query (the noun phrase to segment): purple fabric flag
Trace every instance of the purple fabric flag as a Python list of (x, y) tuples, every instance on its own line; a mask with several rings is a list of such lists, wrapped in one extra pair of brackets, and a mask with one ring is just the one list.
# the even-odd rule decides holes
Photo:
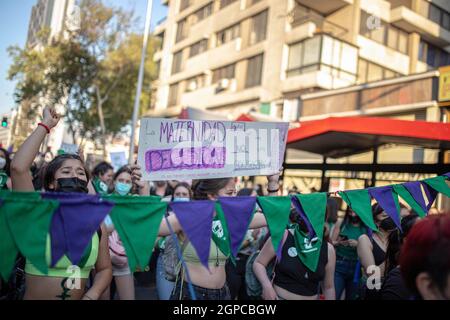
[(236, 257), (247, 232), (252, 217), (255, 210), (256, 201), (256, 197), (246, 196), (241, 196), (239, 197), (220, 197), (219, 202), (224, 213), (227, 224), (231, 242), (231, 252), (234, 257)]
[(58, 209), (54, 214), (52, 219), (50, 231), (51, 239), (52, 257), (51, 266), (53, 267), (65, 253), (75, 266), (79, 263), (86, 248), (103, 221), (113, 208), (114, 204), (110, 202), (105, 201), (94, 195), (67, 193), (58, 193), (53, 192), (41, 194), (43, 198), (59, 201), (60, 205)]
[(428, 211), (427, 208), (423, 195), (421, 187), (421, 183), (418, 181), (414, 182), (411, 182), (403, 183), (403, 185), (408, 191), (414, 199), (426, 213)]
[(421, 182), (428, 200), (428, 204), (426, 207), (427, 211), (426, 209), (427, 214), (428, 212), (432, 206), (438, 194), (438, 192), (432, 188), (427, 184), (423, 182)]
[(208, 262), (212, 236), (212, 224), (214, 212), (215, 202), (208, 200), (196, 200), (198, 201), (180, 202), (171, 202), (170, 206), (177, 218), (184, 232), (193, 246), (198, 256), (201, 263), (209, 270)]
[(368, 188), (369, 193), (379, 204), (383, 209), (393, 220), (399, 229), (401, 230), (400, 217), (400, 209), (398, 201), (398, 197), (396, 193), (393, 193), (393, 189), (392, 186), (384, 186), (382, 187)]
[(299, 201), (296, 197), (292, 197), (291, 199), (297, 211), (302, 219), (305, 223), (307, 227), (310, 239), (312, 239), (316, 234), (313, 227), (312, 226), (303, 209)]
[(450, 172), (446, 173), (443, 175), (450, 179)]

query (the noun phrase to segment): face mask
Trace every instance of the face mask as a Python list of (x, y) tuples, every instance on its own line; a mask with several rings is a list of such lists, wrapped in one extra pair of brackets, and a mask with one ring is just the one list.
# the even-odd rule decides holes
[(190, 200), (189, 198), (179, 197), (174, 197), (173, 200), (173, 202), (189, 202)]
[(115, 185), (115, 190), (118, 194), (123, 196), (128, 194), (130, 191), (132, 187), (132, 185), (130, 184), (118, 182), (116, 182)]
[(380, 226), (380, 228), (386, 231), (390, 231), (395, 229), (396, 227), (396, 225), (392, 218), (388, 217), (381, 221)]
[(55, 190), (55, 191), (60, 192), (73, 192), (84, 193), (88, 193), (87, 185), (87, 181), (85, 181), (75, 177), (76, 178), (60, 178), (56, 180), (57, 182), (57, 186)]
[(1, 157), (0, 158), (0, 170), (4, 169), (4, 168), (6, 165), (6, 159), (5, 159)]

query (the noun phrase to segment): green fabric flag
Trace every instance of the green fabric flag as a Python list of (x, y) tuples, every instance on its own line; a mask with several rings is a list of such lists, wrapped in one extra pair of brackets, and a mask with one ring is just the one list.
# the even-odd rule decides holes
[(215, 202), (215, 208), (216, 214), (213, 219), (212, 226), (212, 238), (216, 245), (223, 254), (228, 257), (231, 257), (231, 248), (229, 232), (224, 213), (221, 207), (219, 202)]
[(168, 204), (165, 202), (161, 202), (161, 197), (149, 196), (125, 196), (112, 195), (108, 196), (103, 196), (104, 199), (116, 203), (110, 214), (111, 218), (123, 244), (128, 258), (129, 267), (132, 272), (136, 271), (136, 266), (142, 271), (147, 267), (151, 257), (161, 222), (165, 213), (166, 213)]
[(362, 189), (358, 190), (352, 190), (343, 192), (339, 192), (340, 196), (361, 219), (368, 227), (375, 231), (378, 231), (378, 229), (374, 222), (372, 212), (371, 203), (371, 199), (369, 193), (367, 189)]
[(49, 230), (52, 217), (54, 212), (59, 207), (59, 202), (50, 200), (42, 200), (39, 193), (34, 193), (23, 192), (25, 193), (14, 192), (4, 197), (4, 204), (1, 209), (6, 212), (6, 218), (8, 227), (18, 249), (38, 270), (45, 274), (48, 273), (48, 267), (46, 259), (46, 249), (47, 237)]
[[(7, 219), (6, 211), (3, 206), (0, 206), (0, 237), (1, 235), (0, 246), (0, 276), (7, 282), (15, 265), (15, 261), (19, 251), (15, 243), (12, 235), (8, 226)], [(4, 202), (0, 200), (0, 205)]]
[(271, 196), (258, 196), (257, 200), (265, 216), (270, 233), (271, 234), (272, 242), (275, 252), (278, 253), (278, 248), (283, 237), (285, 229), (289, 224), (289, 217), (292, 203), (291, 202), (291, 198), (288, 196), (279, 196), (275, 197)]
[(322, 238), (316, 237), (309, 239), (308, 235), (299, 228), (298, 224), (296, 224), (294, 230), (294, 236), (297, 255), (304, 265), (313, 272), (315, 272), (317, 268), (318, 262), (320, 257), (322, 242)]
[(408, 203), (415, 212), (422, 218), (426, 216), (426, 213), (422, 208), (412, 196), (408, 190), (402, 185), (400, 184), (395, 184), (397, 185), (392, 185), (394, 192), (399, 196), (407, 203)]
[(302, 194), (295, 195), (300, 202), (305, 213), (315, 232), (319, 239), (323, 238), (324, 227), (326, 211), (327, 199), (327, 194), (323, 192), (320, 193)]
[(423, 180), (423, 181), (436, 191), (446, 195), (448, 197), (450, 197), (450, 188), (447, 183), (446, 181), (446, 177), (442, 176), (438, 176), (436, 177), (427, 179)]

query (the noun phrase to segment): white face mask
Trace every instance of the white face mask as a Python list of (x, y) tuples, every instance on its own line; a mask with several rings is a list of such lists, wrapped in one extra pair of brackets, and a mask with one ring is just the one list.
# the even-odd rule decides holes
[(5, 159), (1, 157), (0, 158), (0, 170), (4, 169), (4, 168), (6, 165), (6, 159)]

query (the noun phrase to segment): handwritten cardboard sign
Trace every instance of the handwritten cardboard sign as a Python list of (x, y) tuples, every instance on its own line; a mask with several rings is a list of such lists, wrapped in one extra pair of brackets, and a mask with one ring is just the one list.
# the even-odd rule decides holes
[(110, 152), (110, 155), (111, 163), (115, 171), (119, 170), (121, 167), (128, 164), (127, 160), (126, 153), (125, 151), (119, 151), (117, 152)]
[(143, 170), (143, 179), (151, 181), (160, 180), (171, 180), (204, 179), (243, 176), (266, 175), (277, 173), (282, 166), (289, 123), (215, 121), (211, 120), (205, 121), (144, 118), (141, 122), (139, 142), (138, 162)]

